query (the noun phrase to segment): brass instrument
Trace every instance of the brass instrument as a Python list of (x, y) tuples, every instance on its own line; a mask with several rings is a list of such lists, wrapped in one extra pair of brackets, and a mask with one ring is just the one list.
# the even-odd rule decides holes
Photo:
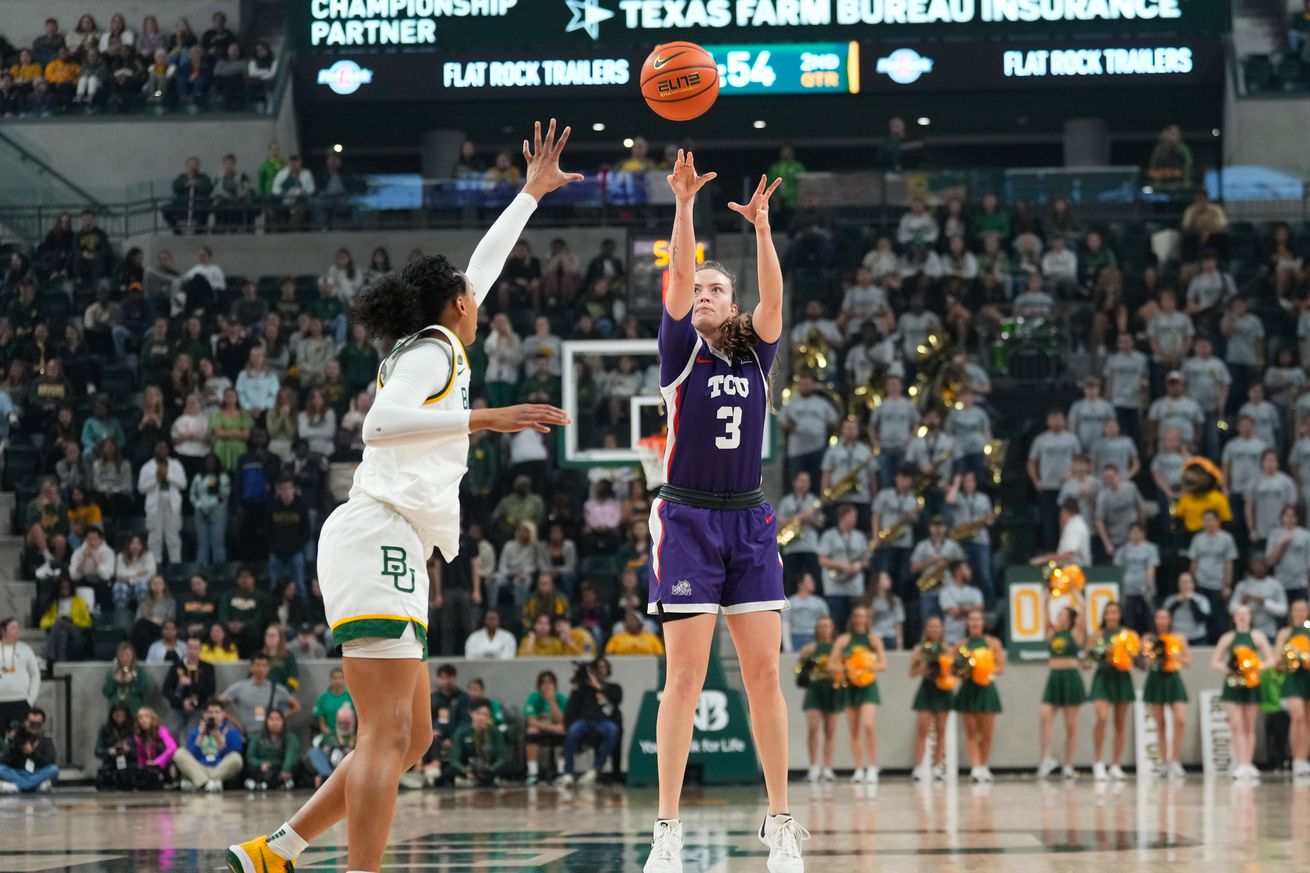
[[(829, 584), (844, 585), (860, 571), (849, 573), (844, 572), (832, 567), (825, 568), (825, 579)], [(877, 547), (873, 541), (870, 541), (869, 547), (865, 553), (860, 557), (848, 563), (857, 564), (866, 561), (873, 553)]]
[(801, 513), (798, 517), (779, 528), (777, 539), (778, 547), (783, 548), (788, 546), (799, 537), (805, 524), (809, 522), (815, 515), (823, 509), (823, 503), (817, 503), (810, 509)]
[(954, 540), (970, 540), (977, 536), (986, 526), (988, 519), (985, 518), (967, 522), (956, 525), (949, 530), (948, 538)]
[[(942, 468), (953, 460), (954, 452), (953, 448), (943, 452), (932, 464), (931, 470), (926, 472), (921, 469), (917, 471), (910, 490), (917, 495), (921, 496), (939, 483)], [(922, 436), (926, 431), (921, 427), (918, 435)]]
[(830, 344), (817, 328), (811, 330), (805, 341), (794, 346), (792, 360), (792, 373), (793, 381), (798, 380), (802, 374), (811, 374), (819, 382), (826, 382), (830, 376), (829, 370), (835, 361)]
[(984, 456), (987, 469), (990, 474), (993, 485), (999, 487), (1002, 481), (1002, 477), (1008, 445), (1008, 441), (1001, 439), (993, 439), (984, 446)]
[(823, 495), (824, 501), (833, 502), (850, 493), (859, 490), (858, 484), (862, 475), (872, 461), (866, 459), (838, 480), (824, 489)]
[(933, 559), (928, 568), (917, 577), (916, 584), (920, 592), (927, 592), (941, 585), (949, 565), (948, 560), (941, 557)]
[(935, 388), (944, 363), (951, 351), (946, 339), (942, 334), (934, 332), (927, 335), (926, 342), (916, 346), (915, 353), (917, 360), (917, 374), (915, 384), (908, 388), (907, 395), (913, 399), (922, 411), (930, 408), (937, 395)]

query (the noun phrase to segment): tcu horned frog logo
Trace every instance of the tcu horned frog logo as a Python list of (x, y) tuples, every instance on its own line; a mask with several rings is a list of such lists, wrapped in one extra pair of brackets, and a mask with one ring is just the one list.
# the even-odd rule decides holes
[[(408, 566), (405, 548), (398, 547), (382, 546), (382, 565), (381, 575), (390, 577), (395, 588), (404, 593), (412, 593), (416, 590), (415, 571)], [(408, 578), (407, 586), (404, 582)]]

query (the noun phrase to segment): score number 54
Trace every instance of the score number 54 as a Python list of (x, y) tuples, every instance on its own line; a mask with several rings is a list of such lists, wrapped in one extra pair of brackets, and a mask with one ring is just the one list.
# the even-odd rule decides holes
[(718, 64), (720, 80), (732, 89), (745, 89), (752, 85), (757, 85), (767, 89), (773, 86), (778, 76), (770, 63), (773, 54), (768, 50), (762, 50), (753, 57), (750, 51), (735, 50), (726, 53), (726, 63)]

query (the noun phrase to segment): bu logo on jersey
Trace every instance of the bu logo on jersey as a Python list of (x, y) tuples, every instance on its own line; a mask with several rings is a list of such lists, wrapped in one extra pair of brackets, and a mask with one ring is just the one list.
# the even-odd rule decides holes
[(741, 397), (749, 397), (749, 381), (743, 377), (728, 375), (715, 375), (708, 380), (712, 398), (716, 398), (722, 395)]

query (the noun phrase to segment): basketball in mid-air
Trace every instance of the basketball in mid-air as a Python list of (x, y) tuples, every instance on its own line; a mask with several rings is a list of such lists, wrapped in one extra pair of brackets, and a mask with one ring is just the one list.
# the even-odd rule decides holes
[(674, 121), (689, 121), (702, 115), (710, 109), (718, 96), (719, 82), (718, 67), (711, 54), (698, 45), (683, 40), (657, 46), (643, 64), (640, 81), (643, 96), (652, 110), (663, 118)]

